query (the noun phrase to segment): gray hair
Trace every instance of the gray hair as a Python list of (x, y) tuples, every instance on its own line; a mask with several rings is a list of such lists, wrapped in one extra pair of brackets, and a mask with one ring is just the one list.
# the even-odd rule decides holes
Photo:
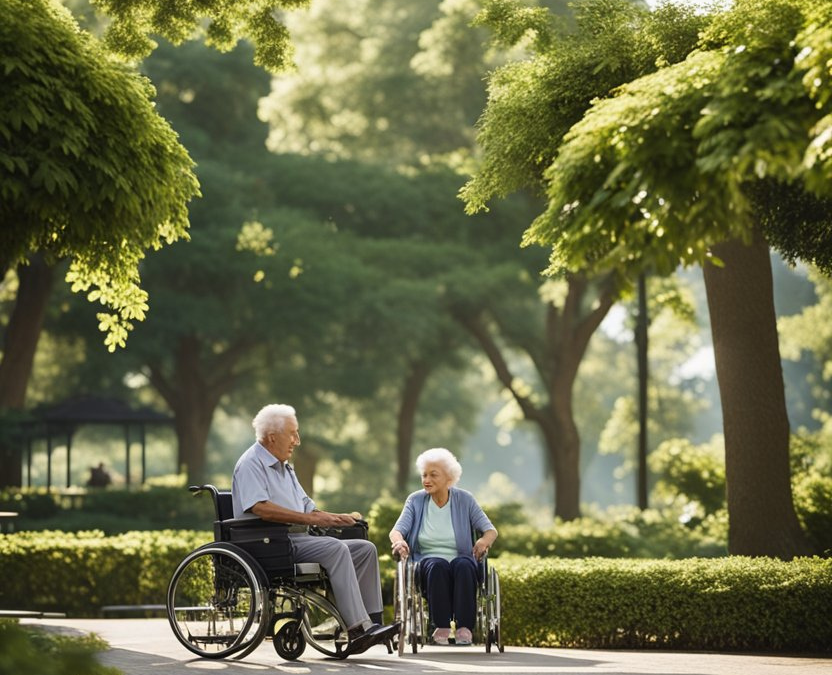
[(264, 439), (268, 433), (282, 430), (285, 424), (286, 419), (291, 417), (296, 418), (296, 410), (291, 406), (283, 404), (270, 404), (263, 407), (252, 420), (252, 425), (255, 431), (256, 439), (259, 441)]
[(454, 485), (458, 482), (462, 474), (462, 467), (454, 455), (448, 450), (444, 448), (431, 448), (421, 453), (417, 458), (415, 464), (421, 476), (426, 465), (430, 463), (439, 464), (451, 479), (451, 484)]

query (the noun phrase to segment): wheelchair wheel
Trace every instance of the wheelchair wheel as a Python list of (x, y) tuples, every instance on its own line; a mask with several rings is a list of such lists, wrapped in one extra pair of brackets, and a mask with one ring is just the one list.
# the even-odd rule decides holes
[(305, 650), (306, 642), (301, 626), (300, 622), (293, 620), (283, 624), (274, 635), (272, 640), (274, 648), (278, 655), (285, 660), (293, 661), (299, 658)]
[(222, 658), (232, 655), (241, 658), (251, 652), (262, 642), (269, 627), (268, 581), (260, 565), (248, 554), (235, 546), (221, 542), (207, 544), (192, 552), (179, 564), (172, 577), (167, 594), (167, 612), (169, 621), (176, 638), (190, 651), (205, 658)]
[(504, 649), (501, 639), (500, 591), (499, 580), (496, 570), (493, 567), (489, 567), (486, 582), (485, 622), (484, 627), (486, 652), (490, 654), (492, 643), (496, 646), (500, 653), (504, 653)]
[(334, 605), (322, 594), (310, 589), (301, 589), (302, 601), (305, 606), (305, 610), (303, 614), (302, 631), (307, 643), (320, 652), (327, 656), (341, 659), (346, 658), (348, 643), (347, 635), (348, 627)]
[(420, 646), (424, 646), (426, 628), (425, 624), (424, 609), (422, 598), (419, 588), (418, 570), (417, 563), (410, 563), (407, 567), (408, 571), (407, 578), (407, 596), (406, 605), (408, 616), (408, 627), (410, 634), (410, 641), (412, 653), (416, 654)]
[(400, 629), (397, 642), (397, 651), (399, 656), (403, 656), (405, 648), (410, 634), (407, 613), (407, 597), (406, 570), (406, 560), (398, 560), (395, 579), (394, 620), (400, 622)]

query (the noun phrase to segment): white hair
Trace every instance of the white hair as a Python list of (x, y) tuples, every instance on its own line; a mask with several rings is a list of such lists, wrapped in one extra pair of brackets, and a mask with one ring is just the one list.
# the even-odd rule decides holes
[(450, 451), (445, 448), (431, 448), (421, 453), (417, 458), (415, 463), (420, 475), (423, 473), (424, 469), (427, 464), (439, 464), (451, 479), (451, 484), (454, 485), (458, 482), (462, 474), (462, 467), (456, 458)]
[(259, 441), (264, 439), (268, 433), (282, 430), (285, 424), (286, 418), (296, 418), (296, 410), (291, 406), (283, 404), (270, 404), (263, 407), (252, 420), (252, 425), (255, 431), (256, 439)]

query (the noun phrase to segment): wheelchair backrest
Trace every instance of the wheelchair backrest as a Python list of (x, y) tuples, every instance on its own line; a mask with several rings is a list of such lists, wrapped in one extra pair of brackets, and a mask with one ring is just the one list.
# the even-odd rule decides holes
[(233, 509), (231, 492), (221, 492), (217, 491), (215, 506), (217, 520), (227, 520), (233, 518)]
[(199, 486), (190, 486), (189, 490), (196, 494), (206, 491), (211, 495), (215, 511), (215, 521), (214, 525), (215, 533), (215, 539), (220, 540), (225, 538), (222, 534), (220, 526), (221, 522), (233, 518), (233, 508), (231, 491), (221, 491), (213, 485), (209, 484)]

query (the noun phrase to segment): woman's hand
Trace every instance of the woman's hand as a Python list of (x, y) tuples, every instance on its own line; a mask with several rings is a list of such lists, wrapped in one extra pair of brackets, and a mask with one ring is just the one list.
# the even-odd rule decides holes
[(484, 537), (482, 537), (476, 541), (473, 548), (473, 554), (476, 560), (481, 560), (483, 556), (487, 553), (490, 547), (490, 542)]
[(403, 540), (399, 540), (392, 543), (392, 553), (394, 557), (399, 557), (404, 560), (409, 556), (409, 548), (407, 543)]

